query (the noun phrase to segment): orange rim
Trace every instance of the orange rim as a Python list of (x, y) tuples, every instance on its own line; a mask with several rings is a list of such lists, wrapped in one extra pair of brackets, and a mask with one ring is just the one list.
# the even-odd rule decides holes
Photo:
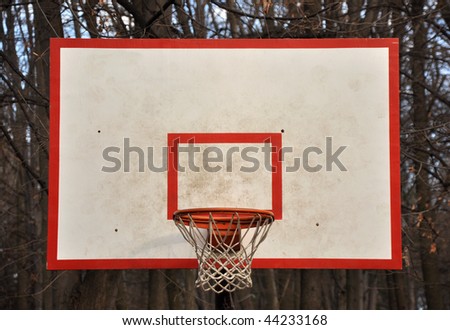
[(274, 218), (274, 213), (268, 210), (241, 208), (193, 208), (191, 209), (184, 209), (174, 212), (173, 218), (179, 218), (186, 226), (191, 220), (194, 221), (199, 228), (208, 228), (209, 226), (210, 218), (213, 218), (217, 226), (221, 229), (225, 228), (232, 229), (237, 227), (237, 221), (238, 219), (241, 228), (257, 227), (260, 222), (255, 221), (255, 217), (261, 217), (265, 219), (269, 218), (271, 223)]

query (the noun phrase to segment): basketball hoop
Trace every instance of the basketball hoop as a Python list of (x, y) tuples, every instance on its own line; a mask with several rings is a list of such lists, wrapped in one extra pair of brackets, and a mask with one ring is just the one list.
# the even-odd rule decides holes
[(251, 273), (251, 264), (255, 253), (259, 245), (266, 237), (274, 218), (273, 213), (265, 210), (230, 208), (198, 208), (194, 209), (177, 210), (172, 217), (186, 241), (193, 246), (199, 262), (198, 274), (196, 285), (206, 291), (212, 290), (217, 293), (234, 291), (252, 286)]

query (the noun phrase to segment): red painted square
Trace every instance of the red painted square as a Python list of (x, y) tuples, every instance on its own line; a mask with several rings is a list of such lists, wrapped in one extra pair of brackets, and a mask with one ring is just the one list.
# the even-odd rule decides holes
[(282, 142), (281, 133), (168, 133), (168, 160), (167, 209), (167, 219), (171, 220), (174, 212), (178, 209), (178, 147), (180, 143), (208, 143), (215, 144), (226, 143), (230, 144), (235, 143), (270, 143), (272, 147), (271, 157), (272, 173), (272, 211), (275, 215), (275, 219), (282, 219), (282, 169), (281, 156)]

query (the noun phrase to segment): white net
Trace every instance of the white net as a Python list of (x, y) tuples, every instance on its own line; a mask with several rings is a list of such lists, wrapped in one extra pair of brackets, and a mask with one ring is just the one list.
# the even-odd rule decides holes
[(245, 211), (241, 212), (237, 210), (224, 212), (222, 210), (217, 212), (212, 210), (203, 213), (203, 221), (199, 222), (194, 212), (177, 211), (174, 216), (175, 223), (184, 237), (194, 248), (199, 264), (196, 285), (206, 291), (212, 290), (217, 293), (226, 291), (230, 292), (252, 286), (251, 271), (251, 264), (257, 248), (266, 237), (274, 218), (270, 212), (253, 210), (251, 212)]

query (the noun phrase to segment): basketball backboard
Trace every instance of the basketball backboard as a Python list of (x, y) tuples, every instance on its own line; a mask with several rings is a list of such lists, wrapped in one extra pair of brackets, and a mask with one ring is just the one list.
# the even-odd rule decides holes
[(193, 268), (197, 268), (197, 260), (190, 246), (180, 235), (171, 218), (176, 209), (203, 207), (230, 207), (267, 209), (273, 211), (276, 220), (268, 236), (255, 255), (253, 268), (380, 268), (393, 269), (401, 267), (399, 150), (399, 97), (398, 41), (394, 39), (240, 40), (135, 40), (53, 39), (51, 43), (51, 114), (48, 269)]

